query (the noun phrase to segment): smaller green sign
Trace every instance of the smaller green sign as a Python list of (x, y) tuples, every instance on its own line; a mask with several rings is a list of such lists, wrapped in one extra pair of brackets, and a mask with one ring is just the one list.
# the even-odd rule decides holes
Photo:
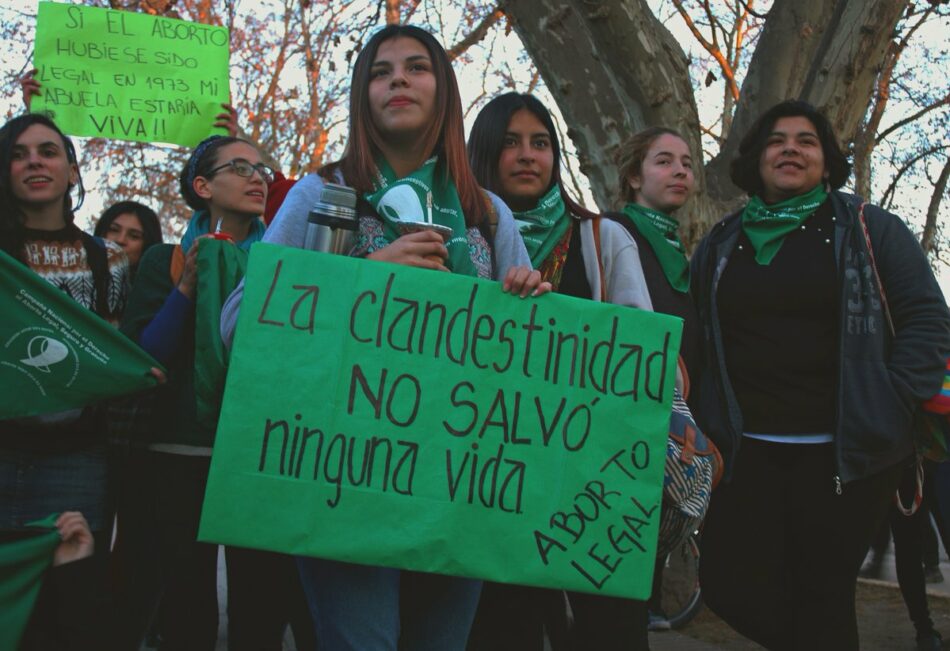
[(229, 31), (224, 27), (181, 21), (159, 16), (68, 4), (39, 2), (34, 61), (42, 94), (32, 100), (32, 111), (49, 115), (67, 134), (147, 142), (164, 142), (192, 147), (217, 130), (212, 126), (223, 102), (229, 101)]
[(155, 380), (150, 374), (150, 368), (161, 366), (139, 347), (104, 320), (6, 254), (0, 251), (0, 312), (4, 315), (0, 325), (0, 420), (54, 413), (79, 408), (106, 398), (132, 393), (155, 386)]

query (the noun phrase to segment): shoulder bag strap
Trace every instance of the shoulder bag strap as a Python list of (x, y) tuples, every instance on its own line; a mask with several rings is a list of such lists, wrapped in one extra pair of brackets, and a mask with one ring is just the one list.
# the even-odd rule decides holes
[(877, 267), (874, 254), (869, 231), (864, 214), (864, 208), (867, 202), (862, 202), (858, 209), (858, 217), (864, 236), (873, 272), (879, 291), (882, 303), (883, 312), (892, 336), (896, 334), (885, 292)]
[(600, 216), (591, 217), (592, 223), (595, 249), (600, 277), (600, 296), (601, 302), (607, 303), (607, 278), (603, 264), (602, 255), (600, 230), (601, 218)]
[[(882, 303), (882, 310), (886, 318), (892, 337), (896, 334), (883, 285), (877, 268), (869, 231), (864, 214), (865, 202), (861, 202), (858, 211), (858, 217), (865, 239), (873, 272), (879, 291)], [(920, 455), (918, 454), (916, 465), (915, 492), (912, 503), (906, 508), (902, 502), (899, 490), (895, 493), (894, 502), (897, 509), (905, 516), (911, 516), (915, 514), (922, 503), (923, 493), (924, 472)]]

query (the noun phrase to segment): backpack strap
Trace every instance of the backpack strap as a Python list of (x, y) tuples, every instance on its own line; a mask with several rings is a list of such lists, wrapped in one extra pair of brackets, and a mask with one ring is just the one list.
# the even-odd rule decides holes
[(600, 279), (600, 301), (606, 303), (607, 301), (606, 275), (602, 257), (600, 225), (602, 219), (599, 215), (591, 218), (592, 224), (595, 248)]
[(169, 269), (169, 275), (174, 286), (177, 286), (183, 273), (185, 266), (185, 256), (181, 244), (174, 246), (170, 260)]
[(895, 337), (896, 333), (883, 284), (877, 268), (869, 230), (866, 219), (864, 214), (865, 202), (861, 202), (857, 210), (858, 220), (862, 229), (874, 277), (877, 283), (879, 293), (882, 303), (884, 315), (888, 324), (891, 335)]
[(87, 262), (93, 277), (95, 296), (95, 303), (92, 309), (102, 318), (108, 318), (110, 312), (108, 302), (109, 292), (112, 284), (108, 264), (108, 258), (105, 241), (101, 238), (92, 236), (80, 230), (82, 244), (86, 253)]
[(488, 203), (488, 215), (487, 224), (490, 235), (490, 243), (493, 243), (496, 235), (499, 221), (498, 213), (493, 203), (487, 193), (485, 196)]
[[(890, 312), (883, 284), (878, 271), (871, 241), (871, 237), (864, 213), (866, 203), (862, 201), (857, 209), (857, 216), (865, 241), (873, 274), (877, 284), (882, 304), (882, 310), (885, 316), (892, 336), (896, 336), (896, 332)], [(904, 506), (899, 489), (895, 492), (894, 503), (897, 509), (905, 516), (912, 516), (918, 511), (923, 499), (923, 490), (924, 474), (921, 455), (917, 453), (916, 466), (915, 489), (911, 506)]]

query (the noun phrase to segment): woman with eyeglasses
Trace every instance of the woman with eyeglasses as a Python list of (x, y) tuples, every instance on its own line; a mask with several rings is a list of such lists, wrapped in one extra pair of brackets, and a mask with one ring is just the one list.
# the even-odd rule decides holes
[[(243, 251), (262, 238), (265, 229), (260, 217), (265, 208), (267, 185), (274, 175), (253, 145), (235, 137), (211, 136), (196, 147), (180, 175), (181, 194), (195, 212), (179, 245), (156, 245), (143, 256), (121, 329), (167, 367), (169, 381), (155, 396), (150, 432), (145, 433), (150, 458), (145, 477), (155, 495), (152, 516), (158, 537), (157, 552), (161, 575), (163, 648), (214, 650), (218, 625), (217, 580), (217, 545), (196, 542), (216, 423), (201, 416), (197, 397), (206, 368), (196, 368), (203, 358), (195, 348), (205, 323), (196, 317), (200, 274), (209, 273), (209, 267), (199, 270), (198, 251), (209, 238), (226, 239)], [(291, 558), (254, 550), (227, 548), (229, 633), (229, 649), (280, 649), (287, 617), (287, 595), (302, 595)], [(154, 594), (137, 631), (141, 636), (158, 596)], [(297, 648), (308, 648), (307, 641), (298, 637)], [(312, 637), (309, 622), (301, 633)]]

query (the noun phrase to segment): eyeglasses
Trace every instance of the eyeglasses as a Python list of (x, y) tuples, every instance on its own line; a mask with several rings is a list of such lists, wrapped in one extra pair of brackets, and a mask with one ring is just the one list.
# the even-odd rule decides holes
[(234, 173), (241, 177), (250, 178), (256, 170), (260, 175), (265, 183), (269, 184), (273, 181), (275, 172), (268, 166), (261, 163), (253, 164), (246, 160), (241, 158), (235, 158), (209, 171), (206, 177), (209, 178), (216, 173), (226, 168), (231, 168)]

